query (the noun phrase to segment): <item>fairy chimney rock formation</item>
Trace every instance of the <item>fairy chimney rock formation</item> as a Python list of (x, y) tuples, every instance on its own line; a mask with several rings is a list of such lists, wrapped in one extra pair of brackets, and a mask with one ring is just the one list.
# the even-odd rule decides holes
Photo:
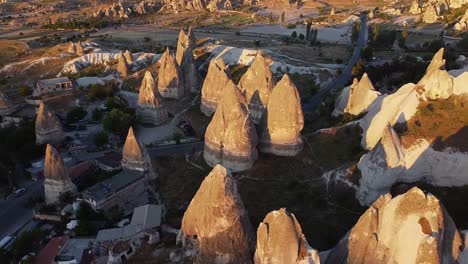
[(181, 70), (175, 58), (170, 54), (169, 49), (166, 49), (158, 63), (160, 66), (158, 74), (158, 82), (157, 84), (158, 90), (162, 97), (167, 98), (171, 98), (178, 99), (184, 96), (183, 78)]
[(252, 227), (242, 200), (239, 194), (236, 181), (224, 167), (220, 165), (216, 165), (210, 173), (206, 176), (185, 212), (182, 220), (182, 224), (178, 239), (182, 244), (186, 252), (195, 252), (193, 263), (208, 263), (233, 264), (252, 263), (254, 238)]
[(270, 95), (267, 107), (260, 125), (260, 132), (259, 147), (260, 151), (277, 155), (286, 156), (294, 156), (302, 150), (303, 144), (301, 134), (301, 130), (303, 129), (304, 121), (300, 97), (299, 93), (287, 74), (285, 74), (275, 87)]
[(81, 42), (82, 41), (78, 41), (76, 45), (76, 54), (79, 56), (83, 56), (85, 53), (84, 48)]
[(425, 194), (419, 189), (415, 187), (405, 193), (394, 198), (389, 194), (383, 195), (361, 216), (356, 224), (351, 230), (328, 255), (328, 259), (322, 259), (322, 263), (327, 264), (362, 263), (378, 263), (382, 264), (399, 263), (455, 263), (458, 258), (461, 241), (460, 235), (453, 221), (439, 200), (431, 194)]
[(201, 92), (201, 102), (200, 109), (205, 115), (210, 116), (216, 111), (217, 105), (226, 86), (231, 79), (230, 73), (228, 68), (225, 64), (222, 58), (211, 60), (206, 78), (205, 78)]
[(45, 157), (44, 164), (44, 179), (45, 200), (46, 204), (52, 204), (58, 202), (61, 194), (68, 192), (73, 193), (77, 192), (76, 186), (72, 183), (69, 177), (68, 172), (61, 157), (59, 152), (51, 145), (47, 144)]
[(121, 77), (126, 78), (128, 75), (129, 71), (129, 67), (126, 59), (122, 52), (119, 52), (118, 57), (117, 71)]
[(135, 135), (132, 127), (130, 127), (128, 133), (122, 152), (122, 167), (131, 170), (145, 171), (147, 168), (147, 159), (145, 151), (139, 143)]
[(431, 4), (428, 4), (425, 9), (423, 14), (422, 15), (422, 19), (424, 23), (436, 23), (439, 17), (435, 6)]
[(71, 41), (70, 40), (67, 52), (72, 54), (76, 54), (77, 52), (77, 50), (75, 44)]
[(143, 123), (151, 124), (155, 125), (159, 125), (163, 123), (168, 120), (168, 115), (166, 107), (163, 105), (161, 95), (156, 87), (156, 83), (152, 74), (148, 71), (146, 71), (139, 91), (137, 112), (137, 116), (139, 120)]
[(126, 50), (124, 54), (124, 56), (127, 62), (127, 64), (129, 64), (133, 63), (133, 57), (132, 53), (128, 50)]
[(35, 124), (36, 142), (38, 144), (52, 143), (57, 144), (61, 142), (65, 138), (63, 131), (62, 126), (59, 120), (55, 114), (48, 110), (44, 103), (41, 103), (39, 107), (38, 113)]
[(320, 259), (318, 253), (310, 247), (305, 237), (302, 233), (302, 229), (295, 216), (282, 207), (282, 209), (268, 213), (265, 218), (260, 224), (257, 230), (257, 241), (254, 259), (255, 264), (281, 264), (285, 263), (292, 264), (306, 263), (311, 264), (320, 264)]
[(258, 139), (255, 127), (249, 116), (246, 102), (242, 94), (231, 80), (225, 88), (221, 99), (210, 123), (205, 133), (205, 138), (204, 157), (207, 164), (213, 167), (217, 164), (221, 164), (232, 172), (244, 171), (252, 168), (258, 154), (256, 148)]
[(454, 91), (454, 79), (445, 69), (445, 59), (443, 59), (444, 49), (445, 48), (441, 48), (434, 56), (423, 77), (417, 84), (417, 90), (423, 90), (425, 98), (431, 100), (442, 99), (446, 99), (452, 95)]
[(255, 124), (259, 124), (274, 86), (273, 74), (272, 73), (269, 65), (264, 56), (262, 51), (259, 51), (256, 56), (254, 61), (245, 74), (241, 78), (239, 82), (239, 87), (245, 96), (247, 101), (252, 118)]
[(350, 89), (349, 96), (346, 108), (344, 110), (345, 113), (348, 113), (356, 116), (362, 113), (367, 111), (368, 107), (376, 100), (380, 93), (376, 91), (372, 83), (368, 77), (368, 76), (365, 72), (359, 81), (359, 82), (355, 79)]
[(183, 75), (184, 81), (184, 89), (188, 92), (196, 92), (198, 89), (198, 75), (195, 60), (193, 54), (193, 50), (195, 47), (195, 37), (192, 30), (190, 29), (187, 35), (182, 29), (180, 32), (177, 47), (176, 56), (176, 60), (181, 69)]

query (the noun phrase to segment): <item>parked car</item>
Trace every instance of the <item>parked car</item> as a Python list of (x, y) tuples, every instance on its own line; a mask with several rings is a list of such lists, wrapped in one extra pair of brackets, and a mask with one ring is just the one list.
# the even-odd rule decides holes
[(19, 196), (23, 194), (26, 190), (25, 188), (20, 188), (16, 190), (15, 190), (13, 194), (15, 195), (13, 196)]

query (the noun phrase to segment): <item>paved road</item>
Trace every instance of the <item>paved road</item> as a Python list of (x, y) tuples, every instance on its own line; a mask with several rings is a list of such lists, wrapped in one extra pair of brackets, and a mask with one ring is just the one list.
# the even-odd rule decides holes
[(361, 15), (361, 27), (359, 37), (354, 50), (351, 58), (348, 64), (340, 76), (332, 82), (329, 86), (325, 88), (320, 90), (319, 93), (303, 103), (303, 111), (307, 113), (313, 113), (319, 107), (322, 100), (327, 94), (334, 90), (343, 89), (345, 85), (349, 82), (352, 76), (352, 69), (359, 60), (361, 56), (361, 50), (366, 46), (368, 37), (367, 20), (367, 15)]
[(26, 207), (29, 198), (32, 197), (36, 198), (43, 195), (43, 185), (42, 181), (36, 181), (31, 183), (27, 188), (26, 192), (22, 195), (18, 197), (11, 197), (6, 200), (0, 200), (0, 239), (5, 236), (14, 234), (18, 230), (32, 219), (32, 209)]
[(204, 147), (204, 143), (203, 141), (199, 141), (197, 142), (185, 143), (173, 145), (161, 146), (149, 148), (147, 148), (148, 154), (152, 157), (168, 156), (173, 155), (179, 155), (192, 154), (193, 152), (202, 151)]

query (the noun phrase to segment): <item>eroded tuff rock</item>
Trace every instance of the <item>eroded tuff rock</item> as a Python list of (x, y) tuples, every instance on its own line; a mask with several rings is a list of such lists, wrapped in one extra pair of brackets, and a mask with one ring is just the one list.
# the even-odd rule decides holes
[(65, 138), (63, 131), (62, 126), (59, 120), (56, 115), (49, 110), (42, 102), (39, 107), (38, 113), (35, 124), (36, 142), (37, 144), (54, 143), (59, 143)]
[(19, 104), (14, 102), (4, 93), (0, 91), (0, 115), (2, 115), (2, 116), (11, 114), (17, 110), (19, 110), (18, 109), (20, 105)]
[(428, 23), (436, 23), (439, 18), (439, 16), (437, 10), (435, 6), (431, 4), (430, 4), (426, 6), (424, 11), (422, 15), (422, 18), (423, 22)]
[(137, 114), (138, 118), (141, 122), (150, 124), (159, 125), (167, 121), (168, 117), (167, 109), (162, 102), (162, 99), (160, 94), (156, 87), (156, 82), (150, 71), (146, 71), (139, 92)]
[(133, 57), (132, 53), (128, 50), (126, 50), (124, 54), (124, 56), (126, 60), (127, 64), (129, 64), (133, 63)]
[(128, 75), (129, 71), (129, 67), (126, 59), (122, 52), (119, 52), (118, 57), (117, 71), (120, 75), (121, 77), (126, 78)]
[(266, 110), (264, 114), (261, 122), (259, 146), (260, 151), (277, 155), (286, 156), (294, 156), (302, 150), (303, 144), (301, 133), (304, 123), (300, 97), (299, 92), (286, 73), (281, 80), (275, 87), (269, 98)]
[(461, 19), (454, 25), (454, 29), (458, 31), (462, 31), (468, 28), (468, 10), (467, 10)]
[(145, 14), (155, 12), (159, 10), (162, 6), (162, 1), (146, 0), (142, 0), (144, 1), (139, 2), (135, 8), (135, 13), (140, 14)]
[(170, 54), (169, 49), (166, 49), (158, 63), (160, 66), (158, 74), (158, 81), (157, 86), (160, 93), (162, 97), (167, 98), (173, 98), (178, 99), (184, 96), (184, 90), (183, 83), (184, 83), (183, 79), (182, 72), (175, 58)]
[(242, 94), (231, 80), (226, 86), (215, 113), (205, 133), (205, 139), (204, 156), (205, 160), (211, 167), (217, 164), (221, 164), (232, 172), (249, 170), (252, 167), (257, 157), (257, 149), (258, 137), (254, 125), (251, 121), (245, 100)]
[(426, 98), (430, 100), (442, 99), (446, 99), (453, 94), (454, 84), (454, 79), (445, 69), (445, 59), (443, 59), (444, 47), (435, 54), (429, 66), (428, 67), (424, 76), (417, 84), (417, 89), (422, 89)]
[(252, 119), (256, 125), (259, 123), (265, 109), (274, 86), (273, 74), (272, 73), (269, 64), (264, 56), (262, 51), (259, 51), (256, 56), (254, 61), (247, 71), (241, 78), (239, 82), (239, 87), (245, 96), (248, 104)]
[(378, 263), (382, 264), (399, 263), (455, 263), (458, 258), (461, 239), (453, 221), (439, 200), (431, 194), (424, 194), (419, 188), (413, 188), (406, 193), (392, 198), (390, 194), (383, 195), (362, 215), (356, 224), (351, 230), (328, 255), (328, 259), (322, 259), (322, 263), (329, 264), (355, 263), (370, 264)]
[(268, 213), (264, 220), (260, 224), (257, 230), (257, 241), (255, 254), (254, 258), (255, 264), (281, 264), (285, 263), (292, 264), (306, 263), (311, 264), (320, 264), (320, 259), (318, 253), (310, 247), (305, 237), (302, 233), (301, 227), (294, 215), (294, 214), (288, 212), (283, 207), (282, 209)]
[(176, 55), (176, 59), (181, 69), (183, 75), (184, 83), (184, 88), (186, 92), (196, 92), (198, 89), (198, 75), (195, 60), (193, 54), (193, 49), (195, 48), (196, 42), (194, 34), (190, 27), (188, 34), (187, 34), (181, 29), (178, 40)]
[(75, 185), (71, 181), (69, 177), (68, 172), (61, 157), (59, 152), (51, 145), (47, 144), (44, 163), (44, 178), (45, 202), (48, 204), (52, 204), (58, 202), (61, 194), (67, 192), (75, 193), (77, 190)]
[(204, 81), (203, 86), (201, 92), (201, 102), (200, 109), (205, 115), (210, 116), (216, 111), (217, 105), (220, 99), (224, 89), (231, 80), (230, 72), (228, 68), (225, 64), (222, 58), (217, 58), (219, 59), (214, 59), (210, 62), (207, 75)]
[(77, 51), (76, 48), (75, 44), (71, 41), (70, 40), (69, 45), (67, 51), (67, 52), (72, 54), (76, 54)]
[(76, 45), (76, 54), (79, 56), (83, 56), (85, 53), (84, 48), (81, 42), (82, 41), (78, 41)]
[(199, 189), (193, 198), (183, 216), (181, 230), (178, 239), (182, 244), (187, 254), (192, 253), (193, 262), (198, 263), (212, 263), (233, 264), (252, 263), (254, 238), (252, 227), (242, 200), (238, 192), (236, 181), (224, 167), (220, 165), (216, 165), (210, 173), (202, 182)]
[(127, 8), (124, 8), (124, 7), (121, 2), (117, 2), (119, 3), (113, 3), (112, 6), (105, 8), (100, 8), (92, 15), (95, 17), (111, 17), (128, 18), (130, 13), (131, 13), (131, 9)]
[(132, 127), (130, 127), (128, 133), (122, 152), (122, 167), (132, 170), (145, 171), (147, 168), (147, 155), (145, 150), (139, 143), (135, 135)]
[(421, 14), (422, 12), (422, 7), (420, 5), (418, 0), (414, 0), (411, 5), (409, 9), (409, 13), (412, 14)]

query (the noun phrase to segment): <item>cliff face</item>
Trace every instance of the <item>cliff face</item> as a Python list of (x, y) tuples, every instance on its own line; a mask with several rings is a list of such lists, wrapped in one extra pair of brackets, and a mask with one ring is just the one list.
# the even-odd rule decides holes
[(285, 74), (280, 82), (275, 86), (269, 98), (268, 104), (261, 123), (260, 142), (259, 147), (260, 151), (285, 156), (293, 156), (302, 150), (302, 140), (301, 133), (304, 123), (300, 97), (299, 93), (287, 74)]
[(326, 264), (355, 263), (442, 263), (455, 263), (458, 258), (461, 239), (453, 221), (437, 198), (430, 194), (424, 194), (419, 188), (413, 188), (404, 194), (393, 198), (388, 194), (381, 196), (360, 218), (356, 224), (351, 230), (329, 254), (327, 259), (321, 261)]
[(205, 145), (204, 154), (205, 160), (211, 167), (217, 164), (221, 164), (232, 172), (248, 170), (252, 167), (257, 157), (257, 152), (256, 148), (258, 141), (257, 134), (254, 126), (250, 119), (244, 97), (237, 87), (230, 81), (224, 90), (221, 100), (213, 117), (207, 128), (205, 135)]
[(210, 173), (202, 182), (199, 189), (193, 198), (184, 214), (179, 239), (188, 255), (192, 254), (195, 263), (212, 263), (233, 264), (252, 263), (253, 234), (251, 224), (241, 198), (238, 192), (236, 181), (222, 165), (216, 165)]
[(182, 72), (175, 58), (170, 54), (169, 49), (166, 50), (158, 62), (160, 66), (158, 74), (158, 82), (157, 84), (159, 92), (163, 98), (171, 98), (178, 99), (184, 96), (184, 89), (183, 84), (184, 84)]
[(200, 108), (203, 113), (208, 116), (211, 116), (215, 111), (224, 89), (231, 80), (231, 77), (228, 68), (224, 63), (223, 59), (219, 58), (211, 61), (209, 65), (208, 72), (203, 84), (202, 91), (201, 103)]
[(60, 143), (64, 139), (64, 135), (61, 123), (54, 113), (48, 110), (49, 109), (42, 102), (39, 107), (38, 114), (36, 118), (35, 126), (36, 138), (36, 144), (55, 143)]
[(137, 116), (141, 122), (151, 124), (158, 125), (166, 121), (168, 119), (167, 108), (163, 105), (161, 96), (158, 91), (156, 87), (156, 83), (150, 71), (146, 71), (139, 92), (137, 112)]

